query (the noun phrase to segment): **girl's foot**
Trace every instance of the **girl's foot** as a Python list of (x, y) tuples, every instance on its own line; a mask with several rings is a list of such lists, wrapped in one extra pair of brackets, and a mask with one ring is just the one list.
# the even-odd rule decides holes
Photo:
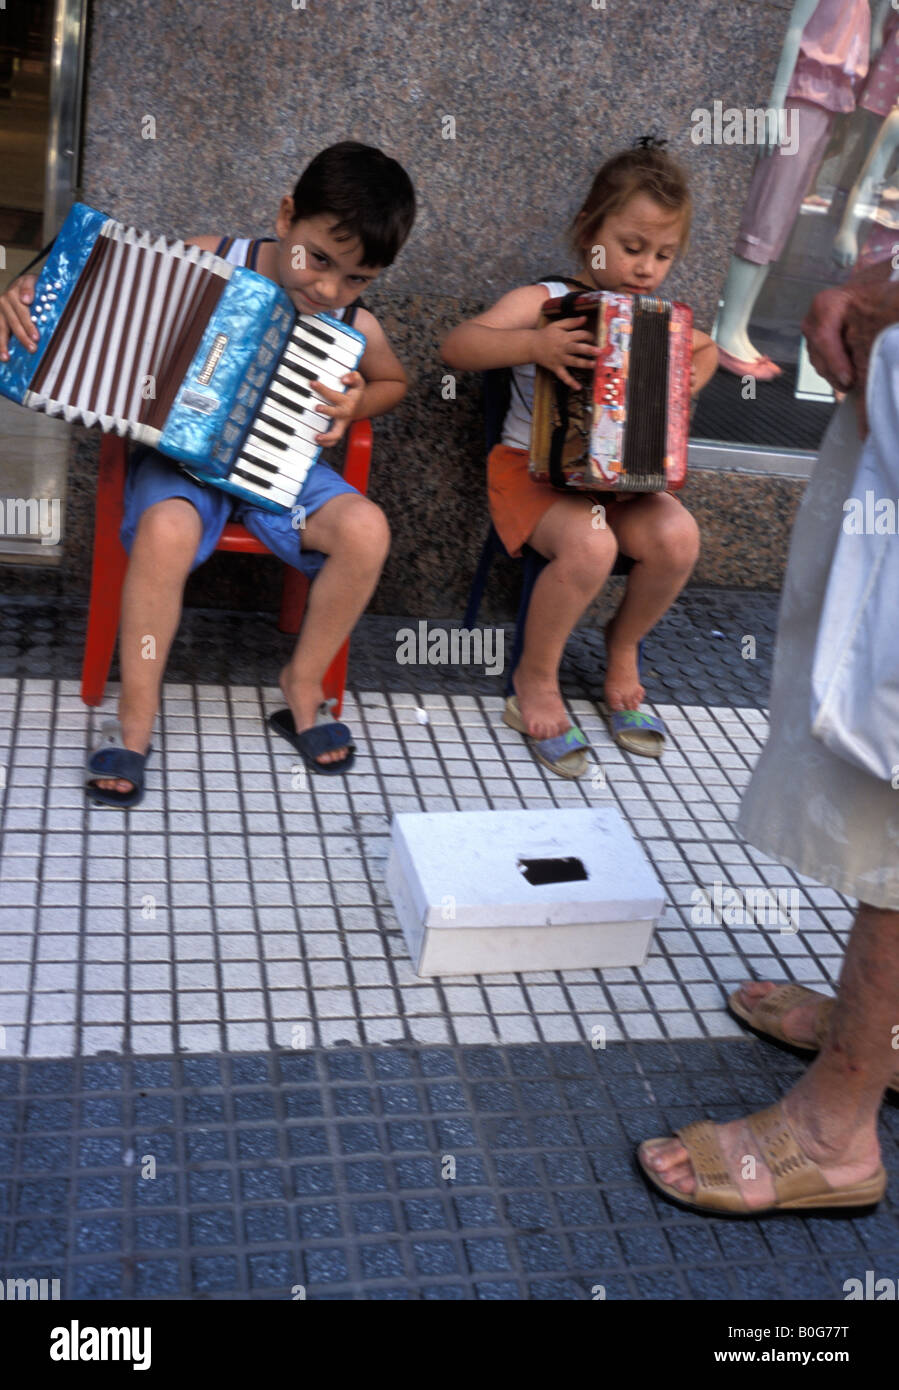
[[(835, 1188), (848, 1187), (872, 1177), (880, 1166), (880, 1151), (875, 1132), (854, 1134), (846, 1147), (826, 1144), (803, 1119), (798, 1106), (788, 1094), (782, 1105), (801, 1151), (820, 1168), (827, 1181)], [(773, 1178), (761, 1154), (755, 1136), (743, 1118), (715, 1127), (731, 1181), (741, 1191), (748, 1206), (752, 1208), (770, 1205), (777, 1198)], [(689, 1198), (696, 1190), (696, 1179), (686, 1148), (677, 1137), (647, 1143), (642, 1150), (647, 1165), (663, 1180)]]
[(564, 706), (557, 681), (543, 678), (531, 678), (519, 666), (513, 676), (513, 686), (528, 736), (539, 741), (555, 737), (565, 732), (570, 726), (570, 720)]
[[(833, 1002), (822, 995), (818, 1002), (810, 1000), (787, 1010), (781, 1018), (780, 1022), (788, 1041), (807, 1047), (817, 1047), (818, 1043), (817, 1039), (816, 1024), (821, 1007)], [(742, 984), (737, 992), (737, 997), (746, 1009), (752, 1013), (761, 1001), (778, 986), (773, 982), (749, 981)]]
[(639, 709), (645, 694), (639, 675), (638, 643), (616, 643), (615, 634), (616, 619), (612, 619), (605, 627), (605, 637), (607, 664), (604, 691), (607, 706), (611, 711)]
[[(321, 683), (306, 681), (293, 675), (289, 667), (285, 667), (279, 678), (279, 685), (293, 717), (296, 730), (300, 733), (315, 726), (317, 713), (324, 699), (324, 695)], [(324, 764), (343, 761), (348, 755), (348, 746), (320, 754), (315, 760), (319, 763)]]

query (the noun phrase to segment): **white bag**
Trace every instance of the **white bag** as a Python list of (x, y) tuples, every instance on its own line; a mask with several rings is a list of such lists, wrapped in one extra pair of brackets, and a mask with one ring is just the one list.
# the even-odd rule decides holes
[(880, 334), (872, 348), (867, 385), (867, 405), (870, 429), (865, 444), (859, 443), (859, 462), (850, 496), (843, 504), (844, 515), (831, 567), (816, 641), (811, 680), (811, 730), (832, 752), (879, 779), (892, 780), (899, 771), (899, 539), (896, 532), (899, 507), (899, 328), (896, 324)]

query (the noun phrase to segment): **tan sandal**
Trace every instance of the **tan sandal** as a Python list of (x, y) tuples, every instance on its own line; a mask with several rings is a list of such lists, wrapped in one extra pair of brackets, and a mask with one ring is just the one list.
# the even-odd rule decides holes
[[(819, 1050), (827, 1033), (834, 1000), (797, 983), (785, 983), (777, 986), (757, 1004), (754, 1010), (747, 1009), (738, 998), (739, 991), (735, 991), (728, 999), (728, 1008), (735, 1017), (760, 1036), (769, 1037), (798, 1050), (813, 1053)], [(794, 1008), (814, 1000), (824, 1004), (816, 1019), (816, 1044), (807, 1044), (795, 1041), (784, 1033), (782, 1021), (785, 1014)], [(899, 1071), (893, 1077), (887, 1089), (899, 1094)]]
[(741, 1191), (731, 1179), (718, 1137), (718, 1126), (707, 1120), (696, 1122), (676, 1131), (676, 1136), (687, 1150), (696, 1180), (696, 1189), (689, 1196), (662, 1180), (646, 1163), (646, 1146), (659, 1140), (644, 1141), (637, 1149), (637, 1160), (644, 1177), (661, 1194), (678, 1205), (697, 1211), (739, 1217), (759, 1217), (786, 1211), (811, 1210), (854, 1211), (875, 1206), (884, 1195), (887, 1179), (885, 1170), (881, 1165), (870, 1178), (838, 1189), (830, 1185), (817, 1165), (803, 1153), (779, 1102), (773, 1106), (746, 1117), (763, 1159), (773, 1177), (776, 1195), (775, 1201), (767, 1206), (749, 1208)]

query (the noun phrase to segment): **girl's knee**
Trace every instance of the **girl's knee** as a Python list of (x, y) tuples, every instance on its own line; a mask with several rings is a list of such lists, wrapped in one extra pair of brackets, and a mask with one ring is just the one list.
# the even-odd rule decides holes
[(698, 557), (700, 548), (700, 531), (694, 516), (682, 505), (676, 504), (662, 529), (662, 543), (672, 562), (693, 565)]
[(644, 511), (638, 515), (642, 523), (634, 536), (628, 538), (631, 543), (628, 553), (652, 567), (668, 569), (677, 568), (691, 568), (698, 556), (700, 545), (700, 532), (694, 517), (677, 499), (668, 494), (656, 494), (647, 504)]
[(603, 584), (618, 556), (618, 543), (614, 533), (601, 514), (587, 514), (567, 527), (561, 539), (556, 558), (564, 569), (586, 585)]

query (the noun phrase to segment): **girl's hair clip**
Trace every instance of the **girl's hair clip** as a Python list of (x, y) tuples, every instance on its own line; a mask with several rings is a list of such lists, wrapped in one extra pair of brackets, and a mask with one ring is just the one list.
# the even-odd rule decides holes
[(657, 130), (653, 130), (651, 133), (638, 137), (634, 143), (634, 147), (641, 148), (648, 150), (655, 149), (661, 149), (669, 143), (667, 139), (660, 136)]

